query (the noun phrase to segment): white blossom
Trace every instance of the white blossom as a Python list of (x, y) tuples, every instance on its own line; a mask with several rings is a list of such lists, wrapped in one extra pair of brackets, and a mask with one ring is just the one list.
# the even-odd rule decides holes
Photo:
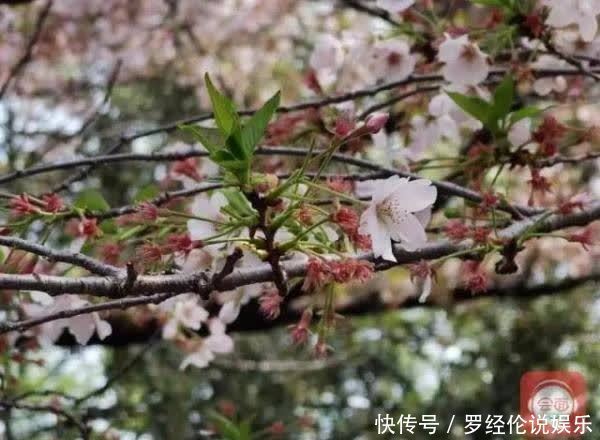
[(191, 365), (201, 368), (208, 366), (211, 361), (215, 359), (215, 354), (224, 354), (232, 351), (234, 344), (232, 338), (225, 333), (225, 325), (220, 320), (212, 318), (208, 324), (210, 335), (198, 341), (196, 349), (182, 360), (180, 367), (181, 371)]
[(410, 140), (404, 153), (407, 158), (414, 161), (421, 159), (427, 150), (440, 141), (444, 133), (450, 134), (454, 139), (458, 134), (458, 130), (455, 123), (446, 115), (440, 119), (432, 118), (428, 118), (421, 115), (416, 115), (411, 118), (411, 126), (409, 134)]
[(406, 178), (393, 176), (384, 180), (375, 181), (371, 204), (364, 212), (361, 217), (359, 233), (370, 235), (374, 254), (390, 261), (396, 261), (393, 253), (391, 240), (397, 241), (405, 249), (411, 251), (423, 246), (428, 241), (424, 227), (429, 221), (431, 213), (430, 208), (437, 198), (437, 189), (431, 185), (429, 180), (421, 179), (410, 181)]
[[(563, 31), (557, 31), (554, 37), (554, 42), (556, 45), (562, 52), (573, 55), (578, 55), (596, 58), (600, 56), (600, 37), (596, 36), (592, 41), (584, 41), (578, 32), (567, 30)], [(589, 63), (585, 60), (581, 61), (585, 64)]]
[(337, 80), (338, 71), (341, 67), (344, 61), (344, 51), (342, 43), (332, 35), (326, 34), (319, 37), (313, 49), (309, 62), (310, 67), (314, 70), (319, 83), (322, 87), (326, 88), (332, 85)]
[[(92, 313), (82, 314), (71, 317), (56, 320), (45, 323), (40, 326), (41, 331), (40, 338), (43, 342), (53, 343), (59, 338), (65, 328), (74, 336), (78, 344), (85, 345), (91, 338), (95, 332), (102, 341), (113, 332), (110, 324), (106, 321), (101, 319), (97, 311)], [(32, 303), (24, 305), (24, 309), (29, 316), (36, 317), (54, 314), (63, 311), (77, 309), (89, 305), (88, 301), (81, 299), (78, 295), (64, 294), (54, 297), (50, 304), (44, 299), (45, 304), (41, 305)], [(40, 295), (35, 295), (36, 298), (40, 298)]]
[[(205, 240), (217, 234), (216, 222), (223, 221), (226, 217), (219, 211), (222, 207), (227, 205), (227, 201), (225, 197), (222, 193), (216, 192), (209, 198), (203, 193), (195, 197), (191, 207), (191, 214), (207, 219), (207, 220), (193, 219), (187, 220), (187, 229), (192, 240)], [(219, 245), (206, 245), (203, 249), (214, 255), (218, 251)]]
[(549, 26), (561, 28), (571, 25), (577, 25), (580, 34), (583, 40), (590, 43), (596, 35), (598, 29), (597, 16), (600, 12), (600, 0), (545, 0), (544, 2), (550, 9), (546, 22)]
[[(533, 85), (534, 90), (538, 95), (545, 96), (554, 91), (555, 92), (561, 93), (565, 91), (567, 87), (566, 79), (560, 75), (553, 75), (553, 76), (537, 79)], [(550, 55), (542, 55), (530, 66), (534, 69), (550, 69), (567, 68), (568, 64), (564, 61), (556, 58)]]
[(412, 6), (415, 2), (415, 0), (376, 0), (376, 6), (387, 11), (392, 14), (398, 14), (405, 11)]
[(530, 140), (532, 136), (531, 133), (531, 118), (524, 118), (513, 124), (510, 129), (508, 133), (507, 137), (510, 143), (514, 147), (518, 147), (524, 144)]
[(438, 59), (445, 64), (442, 69), (442, 73), (445, 79), (453, 84), (464, 85), (477, 85), (487, 78), (489, 71), (489, 67), (487, 55), (480, 50), (477, 44), (470, 42), (467, 35), (454, 38), (446, 34), (446, 39), (440, 46), (438, 54)]
[(197, 298), (190, 297), (182, 300), (180, 299), (176, 300), (170, 318), (163, 327), (162, 335), (164, 339), (174, 339), (178, 332), (180, 326), (194, 330), (199, 330), (202, 324), (209, 316), (207, 311), (199, 304)]
[[(225, 324), (230, 324), (236, 320), (239, 315), (242, 306), (247, 304), (251, 299), (256, 298), (261, 295), (264, 289), (264, 284), (251, 284), (239, 288), (233, 291), (221, 292), (220, 297), (222, 304), (218, 317)], [(240, 262), (242, 269), (249, 269), (261, 265), (262, 261), (254, 253), (246, 252)]]
[(449, 116), (458, 126), (458, 127), (473, 131), (481, 129), (482, 123), (478, 120), (461, 109), (446, 92), (455, 92), (467, 95), (473, 95), (485, 100), (490, 100), (489, 92), (484, 88), (476, 86), (466, 86), (450, 85), (441, 93), (433, 97), (430, 102), (428, 108), (429, 114), (437, 118), (440, 118), (445, 115)]
[(377, 42), (372, 49), (371, 56), (372, 71), (378, 79), (385, 79), (387, 81), (401, 81), (407, 78), (414, 72), (416, 61), (416, 57), (410, 53), (410, 46), (404, 39), (391, 39)]

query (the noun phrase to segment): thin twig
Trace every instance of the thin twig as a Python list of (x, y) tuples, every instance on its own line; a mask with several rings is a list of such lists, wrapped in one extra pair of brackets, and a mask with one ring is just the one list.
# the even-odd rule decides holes
[(123, 274), (123, 270), (119, 268), (102, 262), (86, 255), (72, 252), (55, 250), (39, 244), (15, 237), (0, 236), (0, 245), (6, 246), (11, 248), (23, 250), (46, 258), (50, 261), (56, 261), (68, 263), (86, 269), (92, 273), (99, 275), (112, 276), (117, 276)]
[(20, 73), (30, 61), (33, 55), (33, 51), (40, 37), (45, 22), (49, 14), (52, 4), (52, 0), (49, 0), (42, 9), (36, 21), (33, 33), (30, 38), (23, 54), (21, 57), (10, 70), (6, 79), (0, 87), (0, 100), (1, 100), (10, 84)]

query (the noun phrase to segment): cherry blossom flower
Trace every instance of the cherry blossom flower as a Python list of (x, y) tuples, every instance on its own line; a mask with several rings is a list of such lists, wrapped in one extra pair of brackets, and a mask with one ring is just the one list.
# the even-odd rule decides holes
[(199, 304), (197, 299), (192, 297), (181, 300), (176, 300), (170, 317), (163, 327), (162, 332), (163, 339), (174, 339), (178, 334), (180, 326), (196, 331), (200, 329), (202, 323), (208, 319), (208, 312)]
[(167, 242), (164, 248), (165, 251), (173, 253), (178, 253), (189, 254), (193, 249), (202, 247), (202, 241), (193, 241), (187, 233), (182, 234), (170, 234), (167, 238)]
[(508, 140), (513, 147), (518, 147), (523, 145), (527, 142), (531, 140), (532, 136), (531, 131), (531, 118), (525, 118), (518, 121), (512, 125), (508, 132), (507, 136)]
[(376, 6), (387, 11), (392, 14), (399, 14), (403, 12), (412, 6), (415, 2), (415, 0), (376, 0)]
[(476, 226), (478, 227), (474, 227), (471, 231), (471, 235), (473, 239), (476, 243), (483, 244), (487, 243), (490, 231), (488, 228), (480, 226)]
[(141, 203), (137, 208), (137, 211), (141, 219), (145, 221), (152, 222), (156, 221), (159, 216), (159, 211), (158, 207), (154, 204), (146, 201)]
[(286, 430), (284, 423), (281, 421), (276, 421), (266, 428), (266, 431), (270, 436), (275, 437), (281, 437), (285, 434)]
[(259, 300), (261, 313), (269, 320), (274, 320), (279, 316), (281, 303), (283, 302), (283, 298), (276, 289), (270, 289), (261, 296)]
[(333, 177), (328, 179), (325, 183), (328, 188), (334, 191), (341, 193), (350, 193), (353, 189), (353, 181), (340, 178)]
[[(464, 112), (450, 97), (447, 93), (443, 92), (433, 97), (428, 106), (429, 117), (416, 115), (411, 118), (411, 126), (409, 134), (410, 141), (404, 154), (410, 160), (420, 160), (426, 151), (443, 139), (457, 144), (461, 139), (460, 130), (463, 128), (469, 130), (477, 130), (481, 128), (481, 122)], [(475, 93), (484, 100), (489, 96), (482, 88), (452, 85), (446, 90), (466, 94)]]
[(189, 178), (197, 182), (201, 181), (202, 177), (198, 170), (198, 166), (197, 162), (195, 158), (186, 158), (188, 159), (181, 160), (174, 163), (171, 168), (172, 173), (177, 176), (184, 176)]
[[(227, 201), (222, 193), (215, 193), (209, 198), (204, 194), (196, 195), (191, 207), (191, 213), (216, 222), (224, 220), (224, 215), (219, 211), (222, 207), (227, 205)], [(187, 221), (187, 226), (190, 238), (194, 241), (203, 241), (217, 234), (218, 233), (216, 225), (214, 222), (197, 219), (191, 219)], [(204, 248), (211, 253), (216, 253), (220, 245), (209, 245)]]
[(531, 206), (534, 202), (534, 197), (536, 193), (543, 195), (546, 193), (551, 191), (551, 184), (546, 177), (542, 175), (539, 169), (533, 168), (531, 170), (531, 178), (528, 182), (531, 186), (531, 190), (530, 197), (528, 203)]
[(371, 52), (371, 69), (376, 78), (381, 79), (385, 78), (388, 81), (401, 81), (407, 78), (414, 72), (416, 61), (416, 57), (410, 53), (410, 46), (404, 39), (390, 39), (388, 40), (380, 41), (375, 44)]
[(337, 79), (338, 70), (342, 67), (344, 60), (344, 51), (342, 43), (332, 35), (326, 34), (320, 36), (315, 45), (309, 61), (309, 65), (313, 70), (320, 86), (326, 88), (332, 85)]
[(442, 69), (442, 73), (445, 79), (453, 84), (466, 85), (477, 85), (487, 78), (489, 71), (489, 67), (487, 55), (480, 50), (477, 44), (470, 42), (468, 36), (463, 35), (454, 39), (446, 33), (446, 39), (440, 46), (438, 56), (439, 60), (445, 64)]
[(93, 238), (102, 235), (102, 232), (97, 223), (97, 218), (83, 218), (78, 225), (78, 232), (79, 236), (89, 238)]
[[(73, 316), (69, 318), (59, 319), (42, 324), (40, 337), (43, 342), (53, 343), (59, 338), (65, 328), (74, 336), (78, 344), (83, 345), (87, 344), (95, 332), (102, 341), (113, 332), (110, 324), (106, 321), (101, 319), (97, 312)], [(52, 298), (45, 294), (39, 292), (35, 295), (35, 299), (45, 301), (42, 305), (32, 303), (24, 306), (26, 313), (32, 317), (36, 317), (58, 313), (63, 311), (77, 309), (89, 305), (88, 301), (82, 299), (76, 295), (64, 294)]]
[(56, 194), (47, 194), (42, 197), (43, 204), (44, 203), (43, 207), (46, 212), (56, 213), (56, 212), (60, 211), (65, 207), (64, 202), (61, 197)]
[(331, 275), (329, 266), (326, 261), (320, 258), (310, 258), (308, 262), (306, 274), (303, 285), (303, 290), (308, 291), (312, 291), (321, 287), (331, 281)]
[(356, 282), (363, 283), (370, 279), (373, 275), (374, 267), (371, 262), (360, 260), (353, 258), (348, 258), (337, 261), (337, 260), (329, 262), (330, 273), (333, 280), (339, 283)]
[(13, 215), (18, 216), (26, 215), (36, 213), (39, 211), (32, 203), (29, 198), (28, 194), (20, 194), (22, 195), (15, 196), (10, 199), (9, 204), (11, 211)]
[(215, 354), (225, 354), (233, 351), (234, 343), (231, 337), (225, 333), (225, 327), (224, 323), (214, 318), (209, 321), (208, 327), (211, 335), (196, 342), (193, 352), (184, 358), (180, 366), (181, 371), (185, 369), (190, 365), (200, 368), (204, 368), (215, 359)]
[(332, 221), (338, 224), (338, 225), (344, 232), (346, 234), (350, 236), (354, 235), (356, 233), (359, 226), (359, 219), (358, 215), (355, 211), (350, 208), (346, 207), (341, 207), (336, 211), (331, 216)]
[(289, 326), (290, 331), (292, 340), (295, 345), (301, 345), (307, 342), (310, 332), (309, 327), (312, 320), (312, 311), (309, 309), (305, 309), (298, 323), (294, 325)]
[(377, 112), (370, 115), (365, 122), (365, 126), (370, 134), (377, 134), (386, 124), (389, 118), (389, 114), (382, 112)]
[(463, 263), (464, 271), (465, 285), (467, 289), (473, 294), (485, 292), (489, 286), (489, 280), (488, 276), (482, 268), (480, 261), (468, 260)]
[(145, 243), (138, 248), (136, 253), (142, 264), (147, 265), (157, 263), (161, 261), (163, 256), (163, 251), (160, 246), (153, 243)]
[(409, 266), (411, 281), (419, 280), (420, 282), (421, 292), (419, 296), (419, 302), (424, 303), (430, 295), (432, 287), (432, 277), (435, 275), (433, 270), (429, 263), (423, 260)]
[(551, 26), (560, 28), (575, 24), (578, 26), (579, 32), (583, 40), (589, 42), (593, 40), (596, 35), (598, 29), (597, 16), (600, 12), (600, 0), (544, 0), (544, 4), (551, 8), (545, 23)]
[[(563, 75), (554, 75), (550, 77), (539, 78), (533, 82), (533, 88), (536, 93), (541, 96), (546, 96), (553, 92), (563, 93), (567, 88), (567, 82)], [(556, 58), (550, 55), (542, 55), (530, 66), (534, 69), (563, 69), (568, 67), (568, 64), (564, 61)]]
[(102, 257), (103, 261), (107, 262), (108, 264), (117, 265), (122, 252), (122, 248), (116, 243), (105, 243), (100, 249), (100, 254)]
[[(251, 284), (237, 289), (233, 291), (225, 292), (221, 292), (221, 300), (223, 303), (218, 315), (220, 320), (227, 325), (235, 321), (239, 315), (242, 306), (246, 305), (249, 301), (260, 296), (265, 289), (265, 285), (261, 284)], [(262, 264), (262, 260), (252, 253), (249, 252), (244, 254), (240, 262), (241, 267), (245, 269), (255, 267)]]
[(328, 356), (329, 352), (333, 351), (332, 350), (332, 347), (328, 345), (321, 335), (319, 335), (318, 339), (314, 347), (314, 353), (315, 357), (320, 358), (324, 358)]
[(341, 115), (336, 118), (334, 129), (335, 135), (340, 138), (346, 138), (354, 129), (356, 125), (355, 121), (345, 115)]
[(567, 130), (566, 126), (558, 121), (554, 116), (546, 116), (540, 125), (537, 129), (533, 134), (533, 137), (535, 141), (541, 144), (555, 144), (559, 143), (565, 134)]
[[(489, 91), (479, 86), (466, 86), (454, 84), (445, 88), (443, 92), (433, 97), (430, 102), (428, 108), (429, 114), (438, 119), (447, 115), (457, 124), (459, 128), (463, 128), (474, 131), (478, 130), (482, 127), (482, 123), (467, 113), (457, 105), (446, 92), (456, 92), (468, 95), (473, 95), (485, 100), (489, 100), (490, 96)], [(446, 134), (450, 139), (453, 139), (452, 135)]]
[(404, 155), (411, 160), (417, 160), (421, 159), (426, 151), (436, 144), (443, 138), (448, 138), (458, 143), (459, 137), (458, 125), (447, 115), (443, 115), (438, 118), (428, 118), (421, 115), (416, 115), (411, 118), (411, 126), (409, 134), (410, 140), (406, 150), (404, 151)]
[(387, 179), (378, 181), (371, 203), (362, 215), (359, 231), (361, 234), (370, 235), (374, 254), (390, 261), (396, 261), (393, 253), (391, 239), (397, 241), (407, 250), (414, 250), (424, 245), (427, 239), (424, 227), (430, 221), (430, 208), (437, 198), (437, 190), (429, 180), (421, 179), (411, 181), (397, 176), (393, 176)]
[(588, 193), (583, 192), (575, 195), (565, 200), (564, 199), (559, 202), (557, 209), (559, 213), (564, 215), (571, 214), (574, 210), (579, 209), (583, 209), (586, 204), (590, 202), (591, 199)]
[(580, 243), (585, 250), (589, 252), (589, 247), (594, 244), (594, 230), (589, 226), (576, 233), (572, 233), (567, 236), (568, 241), (576, 243)]
[(217, 403), (218, 411), (226, 417), (231, 418), (236, 414), (237, 410), (235, 403), (230, 400), (221, 400)]
[[(572, 31), (566, 30), (561, 32), (557, 32), (554, 37), (554, 42), (559, 49), (565, 53), (569, 54), (595, 58), (600, 55), (600, 39), (597, 35), (592, 41), (584, 41), (579, 33)], [(585, 65), (588, 61), (583, 60)]]

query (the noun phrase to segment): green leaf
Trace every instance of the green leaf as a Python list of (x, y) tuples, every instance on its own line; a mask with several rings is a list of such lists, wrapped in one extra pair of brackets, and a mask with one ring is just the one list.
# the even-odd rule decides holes
[(223, 168), (232, 171), (246, 170), (248, 167), (248, 163), (245, 161), (238, 160), (230, 151), (226, 150), (219, 150), (210, 156), (213, 161)]
[(512, 9), (512, 5), (510, 1), (511, 0), (472, 0), (473, 4), (478, 4), (484, 6), (501, 8), (510, 10)]
[(232, 189), (227, 189), (222, 192), (228, 201), (230, 206), (238, 215), (247, 216), (251, 216), (256, 214), (256, 213), (246, 198), (243, 193), (238, 190)]
[(106, 220), (102, 221), (100, 225), (101, 231), (105, 234), (115, 234), (117, 233), (119, 229), (117, 225), (114, 220), (110, 219), (112, 220)]
[(532, 106), (527, 106), (529, 107), (524, 107), (514, 112), (509, 115), (509, 121), (511, 126), (517, 122), (523, 119), (528, 118), (534, 118), (539, 116), (542, 112), (542, 110), (536, 107)]
[(241, 131), (242, 144), (245, 150), (251, 155), (262, 138), (270, 120), (280, 104), (280, 92), (277, 92), (251, 117), (245, 123)]
[(134, 197), (134, 201), (137, 203), (145, 201), (150, 200), (156, 197), (160, 194), (160, 189), (157, 185), (153, 184), (149, 184), (139, 189)]
[(448, 94), (459, 107), (467, 113), (479, 120), (487, 127), (489, 124), (490, 117), (492, 113), (492, 106), (484, 100), (478, 97), (469, 96), (458, 93), (448, 92)]
[(211, 422), (215, 425), (218, 432), (222, 439), (227, 440), (242, 440), (241, 432), (235, 424), (235, 423), (223, 416), (213, 411), (211, 411), (209, 415)]
[(208, 74), (205, 74), (205, 80), (206, 86), (212, 103), (215, 120), (224, 137), (228, 137), (239, 125), (239, 118), (234, 105), (231, 101), (217, 90), (212, 83)]
[(110, 207), (100, 192), (94, 189), (84, 189), (78, 196), (75, 200), (73, 206), (76, 208), (92, 211), (102, 212), (103, 211), (107, 211)]
[(179, 128), (189, 133), (194, 139), (198, 141), (206, 148), (209, 153), (212, 153), (223, 148), (225, 144), (225, 140), (219, 129), (210, 127), (205, 127), (198, 125), (183, 125)]
[(506, 75), (495, 91), (493, 97), (493, 112), (492, 117), (493, 121), (501, 121), (507, 116), (511, 109), (514, 99), (514, 82), (511, 76)]
[(243, 143), (243, 135), (239, 126), (226, 141), (226, 145), (229, 152), (236, 158), (242, 161), (247, 161), (250, 156), (250, 152), (245, 149)]

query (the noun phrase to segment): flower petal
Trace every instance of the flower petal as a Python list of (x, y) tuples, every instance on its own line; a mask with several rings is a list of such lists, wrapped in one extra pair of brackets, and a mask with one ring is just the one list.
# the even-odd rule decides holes
[(415, 215), (408, 213), (405, 216), (386, 222), (392, 238), (397, 241), (399, 241), (402, 247), (409, 251), (413, 251), (424, 245), (427, 241), (427, 237), (424, 228)]

